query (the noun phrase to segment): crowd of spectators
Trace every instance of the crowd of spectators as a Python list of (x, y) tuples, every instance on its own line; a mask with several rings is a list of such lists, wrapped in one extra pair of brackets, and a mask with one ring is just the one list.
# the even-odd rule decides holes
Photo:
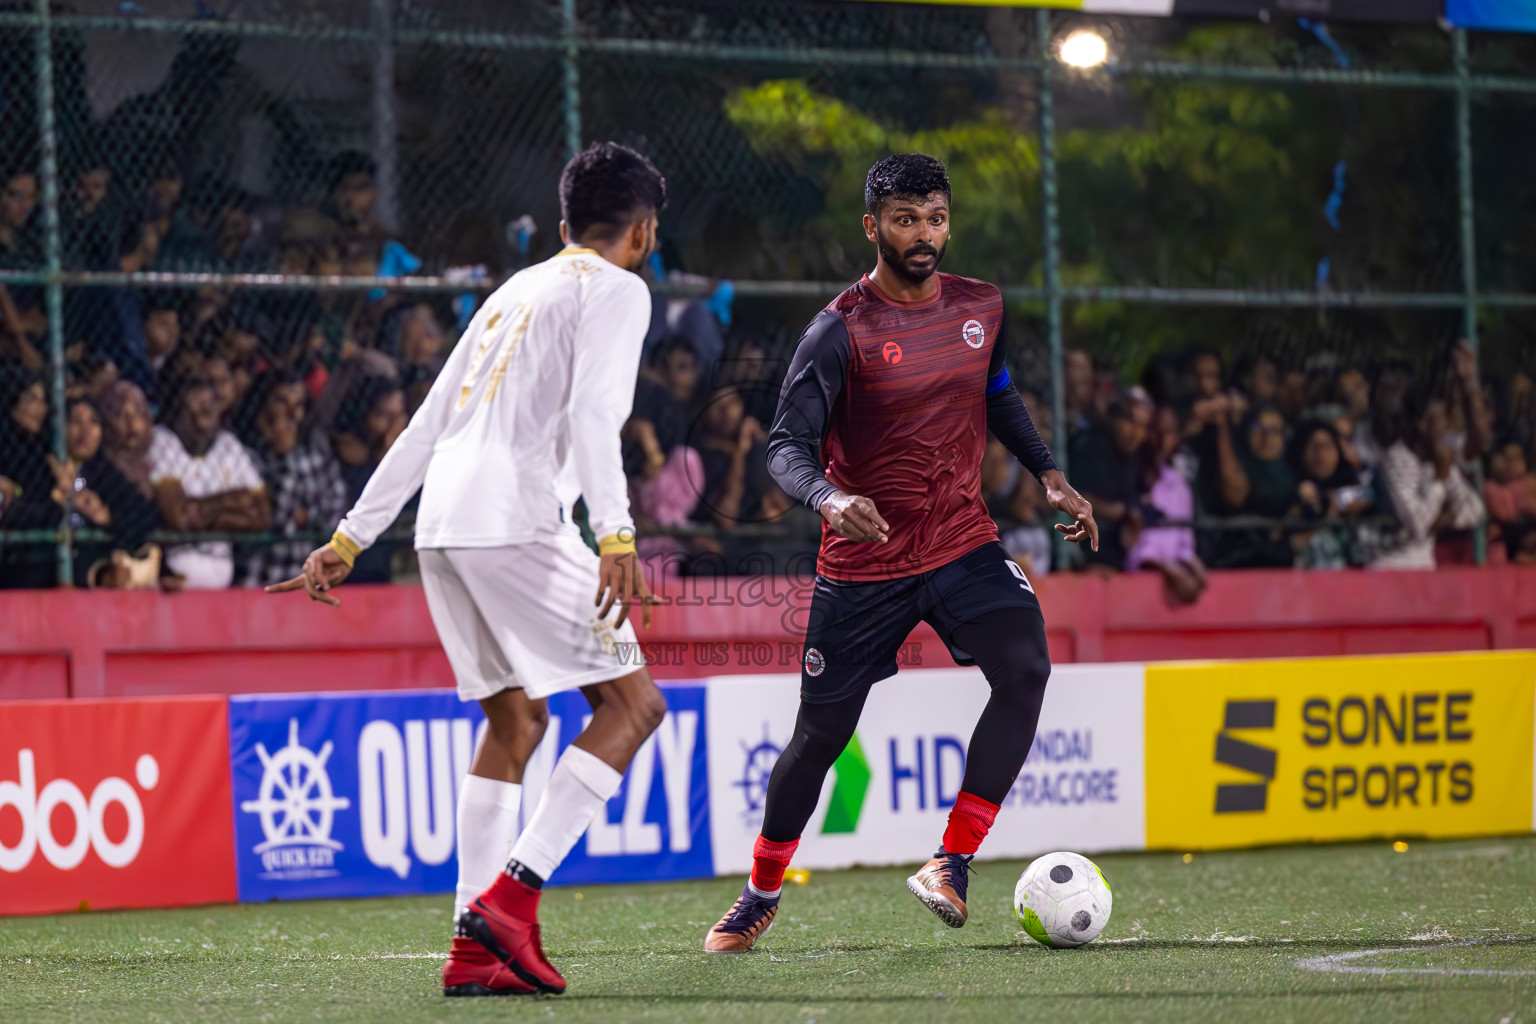
[[(0, 284), (0, 530), (52, 532), (66, 522), (90, 539), (76, 547), (76, 585), (210, 588), (271, 583), (296, 573), (307, 551), (343, 516), (429, 389), (445, 354), (456, 309), (391, 291), (265, 291), (224, 288), (71, 287), (65, 309), (65, 459), (56, 457), (43, 289)], [(1156, 571), (1179, 600), (1198, 599), (1210, 568), (1426, 568), (1474, 561), (1476, 531), (1486, 526), (1488, 562), (1536, 562), (1536, 384), (1527, 376), (1485, 380), (1470, 347), (1458, 343), (1430, 371), (1401, 361), (1360, 367), (1323, 353), (1294, 364), (1259, 354), (1232, 366), (1204, 348), (1156, 357), (1134, 387), (1078, 349), (1066, 353), (1066, 424), (1052, 424), (1044, 387), (1023, 394), (1045, 437), (1064, 427), (1071, 480), (1093, 501), (1103, 537), (1098, 552), (1071, 551), (1076, 564), (1062, 566), (1042, 488), (992, 439), (982, 466), (983, 495), (1009, 551), (1034, 577), (1067, 567), (1102, 573)], [(623, 450), (643, 551), (664, 574), (787, 571), (808, 567), (819, 520), (777, 488), (766, 469), (765, 441), (792, 342), (732, 330), (729, 288), (706, 301), (657, 298)], [(376, 219), (374, 166), (362, 153), (336, 157), (319, 203), (282, 210), (215, 179), (186, 180), (172, 162), (151, 166), (132, 187), (117, 180), (107, 160), (81, 160), (68, 181), (61, 221), (66, 266), (89, 270), (397, 276), (420, 264)], [(37, 175), (24, 167), (0, 181), (0, 268), (39, 268), (43, 251)], [(47, 586), (56, 581), (54, 550), (47, 542), (0, 545), (0, 586)], [(353, 580), (382, 582), (398, 574), (397, 545), (385, 542), (360, 557)], [(237, 534), (265, 534), (265, 543), (239, 544)]]
[[(66, 522), (91, 540), (76, 548), (76, 585), (208, 588), (269, 583), (296, 574), (316, 535), (329, 532), (355, 499), (435, 378), (446, 351), (449, 308), (390, 290), (301, 292), (182, 287), (157, 289), (92, 286), (68, 288), (64, 311), (65, 459), (55, 455), (48, 320), (41, 287), (0, 283), (0, 531), (55, 531)], [(374, 166), (363, 153), (343, 153), (332, 162), (324, 196), (316, 205), (279, 209), (226, 183), (206, 178), (188, 181), (172, 162), (156, 164), (133, 186), (117, 181), (108, 160), (83, 159), (73, 171), (60, 213), (65, 266), (94, 271), (247, 272), (388, 277), (411, 272), (420, 263), (376, 221)], [(36, 173), (23, 167), (0, 180), (0, 269), (36, 269), (42, 265), (43, 235)], [(57, 580), (54, 550), (48, 543), (0, 544), (0, 587), (47, 586)], [(385, 543), (360, 558), (354, 580), (389, 580), (394, 545)], [(227, 537), (243, 533), (265, 533), (277, 542), (236, 546)], [(146, 544), (158, 530), (166, 544)]]
[[(981, 470), (982, 493), (1011, 555), (1034, 577), (1065, 567), (1099, 573), (1156, 572), (1179, 601), (1195, 601), (1206, 586), (1208, 568), (1429, 568), (1476, 562), (1476, 532), (1486, 527), (1488, 563), (1536, 562), (1536, 481), (1527, 453), (1536, 436), (1536, 385), (1522, 374), (1502, 383), (1479, 375), (1474, 351), (1461, 342), (1428, 369), (1401, 360), (1360, 367), (1324, 353), (1295, 365), (1261, 354), (1230, 367), (1216, 351), (1200, 348), (1155, 357), (1136, 386), (1124, 386), (1112, 366), (1099, 366), (1081, 349), (1065, 354), (1066, 442), (1071, 480), (1093, 502), (1101, 530), (1100, 550), (1064, 549), (1072, 564), (1062, 567), (1043, 490), (998, 441), (989, 438)], [(679, 311), (702, 307), (673, 300), (670, 329), (653, 333), (624, 440), (635, 508), (648, 552), (665, 554), (668, 572), (752, 572), (754, 554), (781, 572), (814, 551), (815, 515), (792, 504), (766, 473), (762, 448), (789, 352), (742, 336), (721, 340), (716, 323), (680, 320)], [(1046, 388), (1023, 388), (1024, 399), (1047, 441), (1055, 439)], [(789, 524), (777, 533), (800, 540), (776, 545), (757, 524)], [(713, 536), (683, 536), (703, 524)]]
[[(1088, 572), (1156, 571), (1177, 598), (1193, 602), (1205, 588), (1207, 569), (1298, 567), (1312, 569), (1422, 569), (1475, 563), (1477, 531), (1484, 526), (1490, 564), (1536, 562), (1536, 480), (1526, 455), (1536, 437), (1536, 388), (1524, 373), (1502, 382), (1479, 374), (1475, 352), (1462, 341), (1428, 370), (1400, 361), (1357, 367), (1323, 353), (1294, 366), (1260, 353), (1231, 369), (1217, 352), (1201, 348), (1155, 358), (1137, 386), (1123, 387), (1109, 367), (1097, 367), (1085, 351), (1068, 351), (1065, 363), (1065, 407), (1070, 478), (1093, 503), (1102, 534), (1098, 552), (1078, 551)], [(992, 440), (982, 482), (1009, 551), (1036, 575), (1050, 571), (1049, 513), (1039, 486)], [(1025, 398), (1044, 433), (1052, 433), (1048, 404), (1028, 393)]]

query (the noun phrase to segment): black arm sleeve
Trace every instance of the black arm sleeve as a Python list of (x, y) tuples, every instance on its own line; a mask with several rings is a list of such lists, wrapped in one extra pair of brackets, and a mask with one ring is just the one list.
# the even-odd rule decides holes
[(1045, 472), (1057, 469), (1050, 450), (1041, 437), (1018, 391), (1009, 378), (1005, 362), (1006, 312), (992, 352), (986, 399), (987, 429), (1003, 443), (1021, 464), (1037, 478)]
[(840, 315), (829, 310), (818, 314), (802, 335), (784, 382), (768, 441), (767, 454), (768, 469), (778, 486), (794, 499), (815, 511), (837, 488), (826, 479), (819, 450), (828, 428), (832, 407), (843, 390), (850, 356), (850, 344), (846, 326)]

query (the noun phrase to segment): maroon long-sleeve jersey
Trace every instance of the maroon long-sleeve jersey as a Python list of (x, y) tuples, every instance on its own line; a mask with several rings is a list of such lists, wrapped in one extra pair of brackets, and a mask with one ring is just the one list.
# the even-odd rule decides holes
[(816, 510), (834, 489), (871, 498), (889, 527), (887, 544), (848, 540), (824, 523), (817, 572), (832, 579), (855, 581), (908, 577), (943, 565), (999, 537), (981, 496), (980, 468), (989, 426), (1036, 476), (1055, 467), (1007, 374), (1003, 356), (1004, 303), (997, 287), (981, 281), (940, 273), (938, 295), (925, 302), (903, 302), (883, 294), (867, 276), (839, 296), (812, 322), (802, 337), (784, 385), (769, 441), (769, 469), (786, 492)]

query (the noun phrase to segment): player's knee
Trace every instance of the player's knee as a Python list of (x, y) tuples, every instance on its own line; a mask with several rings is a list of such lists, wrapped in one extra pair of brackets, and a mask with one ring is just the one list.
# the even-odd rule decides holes
[(1040, 641), (1031, 637), (1012, 637), (1005, 641), (1000, 663), (987, 675), (993, 690), (1023, 699), (1040, 700), (1050, 676), (1051, 664), (1047, 652)]
[(842, 753), (851, 738), (851, 734), (838, 729), (804, 725), (802, 722), (793, 738), (792, 745), (801, 760), (815, 764), (831, 765)]
[(549, 723), (550, 718), (546, 703), (542, 702), (530, 706), (517, 724), (521, 737), (525, 743), (535, 746), (542, 740)]
[(667, 711), (665, 699), (660, 690), (653, 685), (635, 701), (630, 716), (632, 722), (637, 729), (648, 735), (660, 727)]

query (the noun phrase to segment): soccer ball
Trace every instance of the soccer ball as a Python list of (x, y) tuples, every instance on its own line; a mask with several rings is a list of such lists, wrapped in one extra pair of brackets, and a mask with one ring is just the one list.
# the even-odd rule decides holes
[(1030, 863), (1015, 886), (1014, 904), (1017, 915), (1027, 933), (1042, 944), (1060, 948), (1080, 946), (1098, 937), (1110, 918), (1113, 894), (1102, 873), (1093, 862), (1074, 852), (1056, 852), (1039, 857)]

